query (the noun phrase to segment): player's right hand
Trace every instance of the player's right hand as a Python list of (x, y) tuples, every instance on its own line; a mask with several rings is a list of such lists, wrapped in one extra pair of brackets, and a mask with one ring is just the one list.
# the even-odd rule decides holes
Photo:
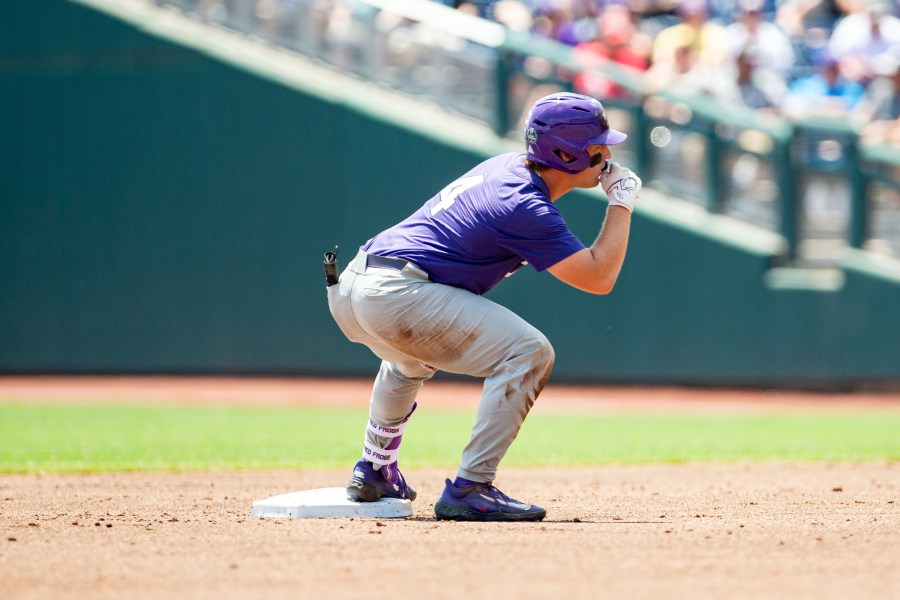
[(602, 172), (599, 179), (602, 186), (609, 199), (609, 204), (626, 208), (631, 212), (642, 186), (642, 181), (629, 169), (614, 162), (609, 162)]

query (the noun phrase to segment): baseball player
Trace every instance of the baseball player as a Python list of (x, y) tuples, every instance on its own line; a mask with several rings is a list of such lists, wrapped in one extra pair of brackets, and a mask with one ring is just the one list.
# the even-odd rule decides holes
[[(403, 431), (416, 406), (417, 391), (439, 370), (484, 378), (483, 393), (469, 443), (465, 446), (456, 479), (447, 483), (434, 509), (438, 519), (489, 521), (528, 521), (544, 519), (546, 509), (508, 497), (493, 485), (498, 467), (551, 373), (555, 352), (544, 335), (511, 311), (483, 297), (496, 283), (526, 264), (538, 271), (546, 271), (571, 286), (597, 295), (611, 292), (625, 258), (633, 206), (642, 182), (632, 171), (611, 161), (611, 147), (627, 137), (610, 127), (602, 104), (592, 97), (562, 92), (538, 100), (529, 113), (525, 127), (526, 152), (502, 154), (481, 163), (446, 186), (407, 219), (369, 239), (328, 292), (329, 309), (343, 332), (351, 341), (367, 345), (382, 361), (372, 392), (362, 457), (354, 468), (347, 490), (349, 500), (364, 502), (386, 497), (415, 499), (416, 492), (397, 468)], [(574, 188), (593, 188), (601, 184), (610, 201), (598, 238), (588, 248), (569, 230), (554, 202)]]

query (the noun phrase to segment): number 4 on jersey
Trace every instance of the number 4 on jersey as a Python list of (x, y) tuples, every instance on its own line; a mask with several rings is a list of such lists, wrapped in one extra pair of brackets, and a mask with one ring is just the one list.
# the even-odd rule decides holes
[(431, 208), (432, 217), (442, 210), (449, 208), (455, 201), (460, 194), (469, 189), (482, 183), (485, 177), (482, 174), (477, 176), (460, 178), (447, 186), (440, 193), (440, 201)]

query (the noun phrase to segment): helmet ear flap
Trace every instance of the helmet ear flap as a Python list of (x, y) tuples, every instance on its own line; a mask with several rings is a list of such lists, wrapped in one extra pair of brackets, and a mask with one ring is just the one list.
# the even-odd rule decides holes
[(567, 164), (571, 164), (577, 160), (576, 158), (568, 153), (561, 149), (557, 149), (552, 152), (560, 159), (560, 160)]

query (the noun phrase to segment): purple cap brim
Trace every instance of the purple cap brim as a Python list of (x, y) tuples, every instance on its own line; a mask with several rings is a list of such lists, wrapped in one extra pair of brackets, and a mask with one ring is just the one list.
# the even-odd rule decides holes
[(618, 130), (609, 129), (602, 137), (603, 139), (599, 143), (606, 145), (614, 145), (618, 144), (622, 142), (627, 138), (627, 134), (617, 131)]

